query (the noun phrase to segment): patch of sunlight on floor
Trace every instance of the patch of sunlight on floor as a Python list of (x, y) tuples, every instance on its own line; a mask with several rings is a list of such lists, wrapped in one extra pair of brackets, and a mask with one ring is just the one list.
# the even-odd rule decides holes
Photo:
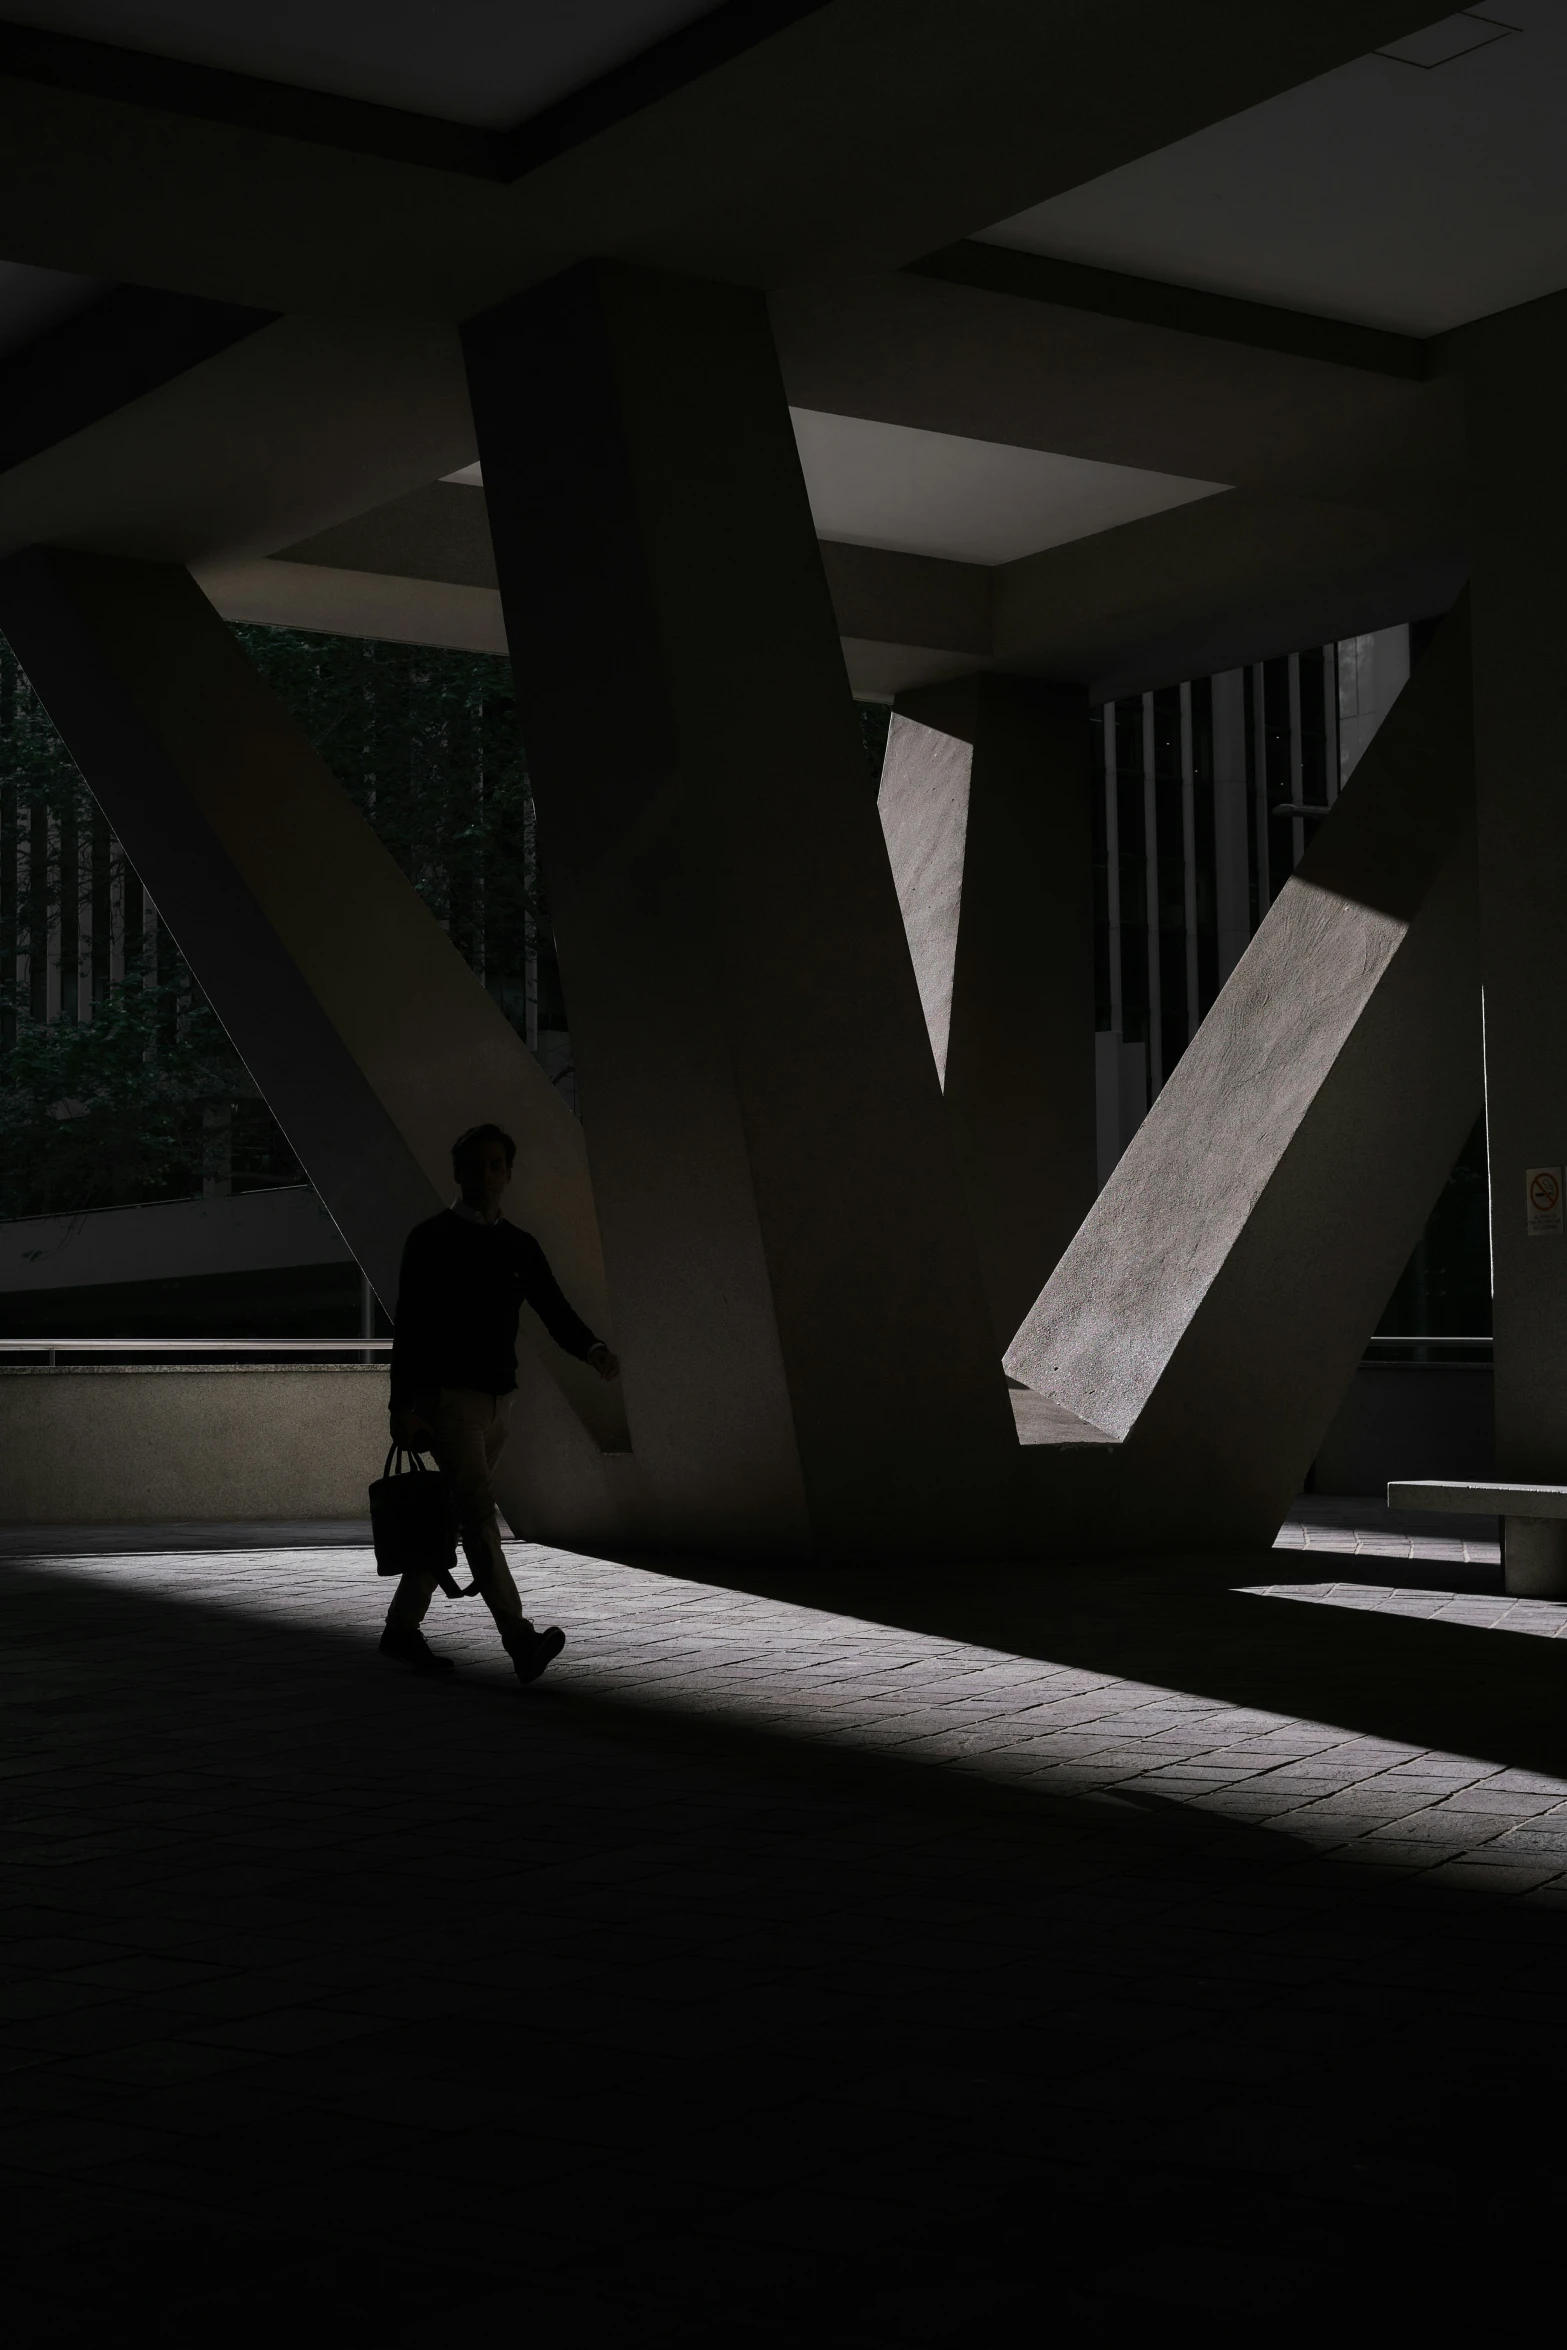
[[(587, 1700), (631, 1712), (722, 1720), (754, 1732), (976, 1777), (1046, 1796), (1151, 1810), (1162, 1805), (1282, 1831), (1318, 1852), (1401, 1870), (1454, 1871), (1497, 1892), (1531, 1894), (1567, 1877), (1567, 1781), (1106, 1672), (1019, 1655), (538, 1545), (510, 1545), (523, 1602), (537, 1622), (563, 1622), (570, 1637), (563, 1659), (523, 1702)], [(245, 1550), (106, 1553), (14, 1559), (0, 1572), (72, 1578), (341, 1638), (377, 1670), (390, 1671), (372, 1652), (387, 1593), (367, 1549), (305, 1546)], [(1567, 1625), (1567, 1609), (1544, 1603), (1331, 1583), (1254, 1585), (1247, 1594), (1554, 1635)], [(459, 1609), (437, 1598), (427, 1631), (465, 1669), (457, 1686), (509, 1679), (506, 1661), (478, 1601)]]
[(1520, 1633), (1551, 1639), (1567, 1635), (1567, 1603), (1492, 1593), (1452, 1592), (1423, 1586), (1414, 1588), (1356, 1582), (1279, 1583), (1244, 1587), (1246, 1596), (1279, 1598), (1348, 1609)]

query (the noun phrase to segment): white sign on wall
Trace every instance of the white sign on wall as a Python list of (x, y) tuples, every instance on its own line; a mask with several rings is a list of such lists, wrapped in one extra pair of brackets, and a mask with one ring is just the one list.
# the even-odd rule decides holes
[(1563, 1205), (1563, 1170), (1560, 1166), (1526, 1169), (1526, 1200), (1527, 1232), (1530, 1237), (1562, 1236), (1564, 1228)]

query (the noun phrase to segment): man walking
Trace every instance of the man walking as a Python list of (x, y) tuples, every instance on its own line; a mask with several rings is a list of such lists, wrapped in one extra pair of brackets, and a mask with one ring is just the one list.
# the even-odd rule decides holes
[[(416, 1452), (431, 1451), (454, 1494), (464, 1554), (521, 1682), (534, 1681), (565, 1644), (559, 1626), (538, 1631), (524, 1614), (499, 1537), (491, 1475), (505, 1440), (516, 1379), (516, 1326), (522, 1304), (532, 1304), (555, 1342), (610, 1381), (619, 1375), (618, 1360), (567, 1304), (537, 1240), (502, 1217), (500, 1201), (514, 1169), (516, 1143), (497, 1125), (481, 1124), (460, 1135), (451, 1150), (459, 1197), (449, 1209), (413, 1229), (402, 1260), (391, 1369), (391, 1428), (394, 1442)], [(452, 1660), (432, 1653), (420, 1628), (439, 1577), (433, 1570), (410, 1569), (397, 1584), (380, 1643), (381, 1652), (427, 1675), (452, 1670)]]

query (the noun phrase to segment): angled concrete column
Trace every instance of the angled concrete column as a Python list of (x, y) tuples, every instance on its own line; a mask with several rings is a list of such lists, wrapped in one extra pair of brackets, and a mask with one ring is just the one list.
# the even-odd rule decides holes
[(1007, 1359), (1014, 1376), (1120, 1439), (1114, 1518), (1122, 1541), (1143, 1544), (1268, 1540), (1309, 1465), (1370, 1334), (1481, 1103), (1480, 1004), (1476, 947), (1468, 629), (1462, 610), (1450, 616), (1293, 878), (1286, 885), (1040, 1298)]
[(843, 1556), (977, 1547), (1015, 1454), (1012, 1422), (852, 706), (767, 318), (760, 294), (610, 265), (585, 266), (470, 323), (464, 334), (492, 531), (539, 821), (638, 1457), (674, 1537)]
[(1088, 706), (1084, 692), (984, 674), (920, 689), (895, 702), (878, 803), (933, 1054), (942, 1085), (998, 1346), (1006, 1348), (1093, 1201), (1095, 1189), (1094, 993)]
[[(612, 1329), (581, 1131), (527, 1050), (187, 573), (178, 567), (35, 549), (0, 564), (0, 625), (348, 1245), (390, 1307), (406, 1230), (451, 1195), (449, 1141), (468, 1124), (487, 1117), (505, 1122), (520, 1140), (516, 1217), (536, 1230), (571, 1297), (599, 1327)], [(565, 1466), (590, 1488), (599, 1477), (599, 1446), (626, 1443), (619, 1399), (551, 1345), (527, 1314), (523, 1380), (531, 1402), (505, 1498), (518, 1523), (530, 1522), (532, 1480), (553, 1493)]]
[(1481, 936), (1486, 1018), (1486, 1112), (1490, 1163), (1497, 1473), (1503, 1480), (1567, 1481), (1567, 1238), (1528, 1212), (1527, 1171), (1567, 1163), (1567, 663), (1567, 584), (1562, 573), (1567, 538), (1567, 455), (1562, 442), (1563, 403), (1567, 398), (1567, 298), (1558, 296), (1494, 318), (1454, 339), (1467, 384)]

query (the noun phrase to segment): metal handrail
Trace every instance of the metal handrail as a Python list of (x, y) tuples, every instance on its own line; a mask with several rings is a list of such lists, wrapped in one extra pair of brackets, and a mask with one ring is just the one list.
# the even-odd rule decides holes
[[(0, 1354), (46, 1355), (48, 1367), (54, 1367), (59, 1354), (166, 1355), (170, 1354), (255, 1355), (358, 1355), (362, 1361), (391, 1352), (394, 1342), (390, 1337), (235, 1339), (191, 1338), (130, 1339), (124, 1338), (10, 1338), (0, 1335)], [(1376, 1334), (1368, 1339), (1368, 1348), (1399, 1346), (1492, 1348), (1492, 1334)]]
[(1374, 1334), (1367, 1343), (1371, 1345), (1471, 1346), (1491, 1347), (1493, 1343), (1492, 1333), (1462, 1335), (1444, 1334)]
[(394, 1341), (388, 1337), (241, 1339), (179, 1338), (139, 1339), (113, 1338), (13, 1338), (0, 1335), (0, 1358), (8, 1354), (40, 1355), (47, 1358), (46, 1367), (55, 1368), (58, 1354), (188, 1355), (193, 1354), (276, 1356), (282, 1354), (358, 1356), (362, 1362), (369, 1362), (373, 1355), (390, 1353)]

